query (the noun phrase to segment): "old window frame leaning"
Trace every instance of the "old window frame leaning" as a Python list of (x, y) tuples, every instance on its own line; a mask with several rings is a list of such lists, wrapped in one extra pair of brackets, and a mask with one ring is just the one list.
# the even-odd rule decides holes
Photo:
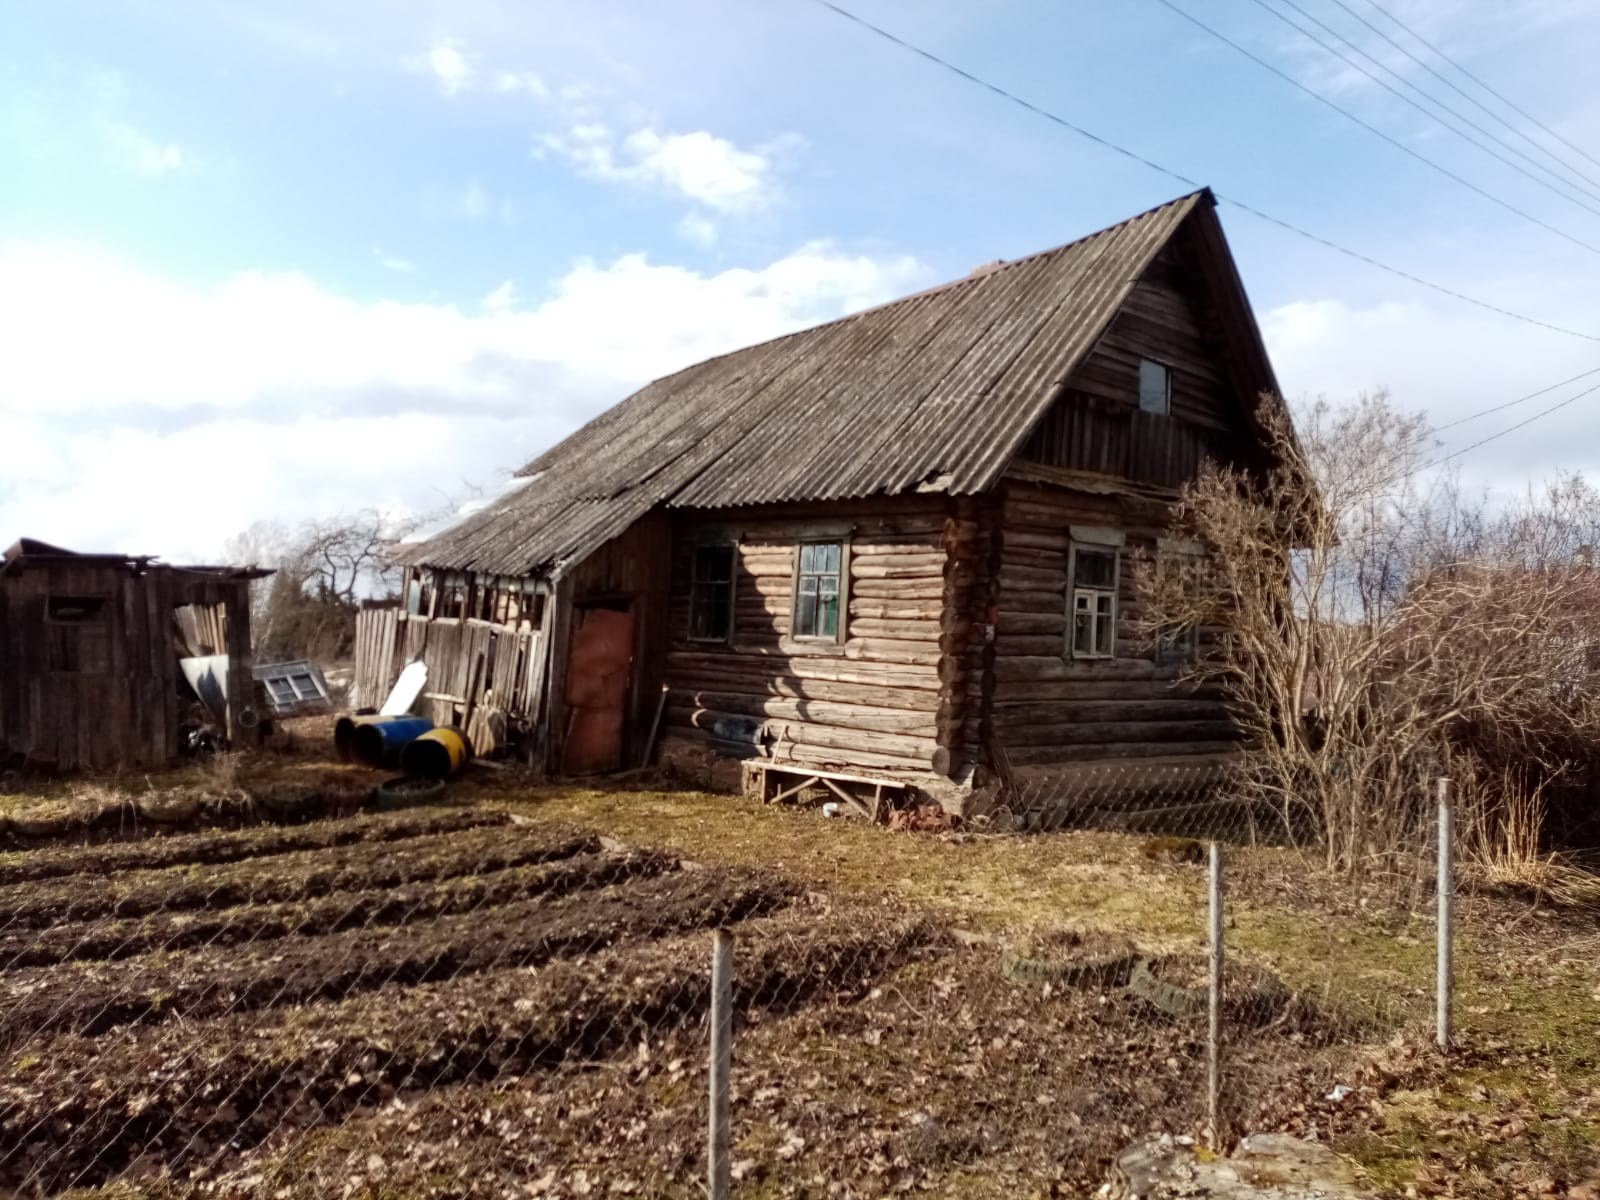
[(1138, 405), (1141, 412), (1153, 415), (1167, 416), (1171, 414), (1172, 387), (1172, 368), (1166, 363), (1150, 358), (1140, 358), (1138, 372)]
[[(1125, 536), (1118, 531), (1074, 526), (1070, 532), (1063, 656), (1069, 660), (1101, 660), (1115, 658), (1119, 602), (1121, 559)], [(1079, 568), (1086, 555), (1109, 559), (1111, 567), (1109, 582), (1079, 582)], [(1080, 648), (1078, 634), (1080, 614), (1088, 617), (1090, 633), (1087, 648)]]
[[(795, 642), (830, 645), (843, 644), (848, 621), (849, 539), (843, 535), (802, 539), (796, 543), (792, 583), (789, 638)], [(835, 615), (833, 632), (800, 632), (801, 601), (807, 579), (817, 580), (815, 612), (821, 612), (822, 584), (831, 578), (834, 585)], [(837, 561), (833, 569), (806, 570), (807, 550), (837, 547)]]
[[(735, 620), (736, 585), (738, 568), (738, 543), (730, 539), (708, 539), (696, 543), (692, 549), (690, 569), (690, 592), (688, 640), (703, 644), (731, 644), (734, 638)], [(697, 629), (706, 597), (716, 597), (718, 589), (723, 589), (725, 627), (721, 633), (699, 633)], [(726, 579), (706, 579), (701, 577), (703, 552), (720, 550), (727, 553)]]

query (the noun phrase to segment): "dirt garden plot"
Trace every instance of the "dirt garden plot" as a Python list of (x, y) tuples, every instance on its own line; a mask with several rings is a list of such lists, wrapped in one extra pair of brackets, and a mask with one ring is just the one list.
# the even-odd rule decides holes
[(110, 875), (126, 871), (194, 864), (219, 864), (296, 851), (388, 841), (510, 823), (510, 814), (495, 809), (438, 809), (326, 819), (298, 826), (265, 825), (234, 831), (178, 834), (139, 841), (89, 846), (58, 846), (0, 852), (0, 885), (46, 880), (76, 875)]
[[(40, 1041), (7, 1062), (0, 1094), (0, 1186), (49, 1192), (130, 1172), (181, 1171), (247, 1150), (270, 1137), (337, 1122), (365, 1104), (453, 1083), (512, 1075), (613, 1055), (647, 1036), (699, 1021), (709, 1001), (704, 936), (632, 943), (582, 958), (558, 959), (537, 970), (505, 970), (415, 987), (392, 986), (344, 1001), (151, 1027), (128, 1027), (101, 1038), (60, 1037)], [(851, 987), (894, 965), (934, 936), (925, 922), (878, 913), (875, 920), (824, 922), (812, 911), (747, 923), (737, 997), (741, 1006), (783, 1010)], [(698, 911), (701, 925), (735, 921), (748, 909), (749, 888), (706, 875)]]
[(79, 876), (0, 887), (0, 928), (43, 928), (63, 921), (145, 916), (152, 913), (287, 901), (334, 892), (398, 886), (405, 883), (480, 873), (569, 857), (599, 849), (598, 838), (561, 829), (535, 830), (513, 826), (424, 835), (391, 842), (364, 843), (248, 859), (212, 867), (174, 868), (100, 877)]
[(733, 922), (774, 910), (787, 900), (784, 889), (750, 878), (692, 871), (610, 888), (597, 894), (557, 900), (536, 899), (394, 927), (354, 930), (325, 936), (272, 938), (242, 946), (207, 947), (183, 954), (158, 953), (121, 962), (68, 964), (9, 972), (0, 982), (0, 1045), (8, 1049), (42, 1032), (69, 1031), (92, 1036), (125, 1024), (194, 1019), (339, 997), (390, 984), (413, 985), (489, 970), (528, 966), (559, 956), (591, 951), (634, 937), (654, 937), (713, 924)]
[(628, 879), (656, 874), (676, 867), (675, 858), (648, 852), (580, 855), (572, 859), (487, 873), (326, 895), (299, 901), (153, 914), (144, 918), (73, 922), (47, 928), (0, 931), (0, 968), (7, 971), (74, 961), (116, 960), (154, 953), (242, 945), (276, 938), (317, 935), (410, 922), (438, 916), (476, 912), (521, 901), (607, 886)]

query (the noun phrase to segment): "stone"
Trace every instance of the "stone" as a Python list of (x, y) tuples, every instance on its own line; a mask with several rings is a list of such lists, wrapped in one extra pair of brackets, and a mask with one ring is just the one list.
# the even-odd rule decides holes
[(1323, 1146), (1286, 1135), (1269, 1133), (1247, 1136), (1229, 1158), (1211, 1158), (1196, 1150), (1191, 1140), (1162, 1135), (1148, 1138), (1124, 1150), (1116, 1159), (1108, 1184), (1100, 1190), (1105, 1200), (1169, 1200), (1217, 1197), (1226, 1200), (1367, 1200), (1373, 1194), (1360, 1189), (1348, 1164)]

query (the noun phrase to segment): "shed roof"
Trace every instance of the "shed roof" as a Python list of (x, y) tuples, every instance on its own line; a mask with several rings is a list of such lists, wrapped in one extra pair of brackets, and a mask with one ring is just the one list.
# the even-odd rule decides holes
[(1212, 193), (1203, 189), (1057, 249), (986, 268), (941, 287), (699, 363), (649, 384), (542, 454), (519, 472), (528, 482), (424, 542), (402, 548), (397, 557), (410, 563), (507, 575), (556, 571), (588, 554), (658, 505), (700, 508), (889, 495), (921, 490), (974, 495), (994, 485), (1074, 369), (1093, 348), (1146, 268), (1186, 222), (1198, 221), (1225, 309), (1244, 316), (1253, 378), (1276, 387), (1214, 213)]

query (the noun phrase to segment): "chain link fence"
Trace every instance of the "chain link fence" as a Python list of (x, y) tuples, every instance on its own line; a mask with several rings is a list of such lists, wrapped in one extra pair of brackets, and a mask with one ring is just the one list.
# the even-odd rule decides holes
[[(663, 792), (609, 809), (590, 796), (554, 806), (509, 776), (458, 789), (459, 805), (361, 813), (352, 775), (260, 788), (239, 780), (129, 805), (102, 798), (72, 835), (13, 834), (0, 873), (0, 1186), (15, 1196), (372, 1197), (675, 1195), (1013, 1195), (1139, 1192), (1138, 1172), (1230, 1152), (1243, 1135), (1284, 1133), (1325, 1145), (1356, 1146), (1376, 1128), (1390, 1090), (1426, 1066), (1436, 1036), (1436, 855), (1417, 844), (1409, 867), (1362, 880), (1322, 870), (1306, 832), (1241, 799), (1226, 770), (1121, 766), (1013, 782), (961, 824), (933, 808), (902, 810), (894, 829), (821, 816), (802, 790), (781, 805)], [(193, 799), (206, 829), (152, 836), (149, 813)], [(1468, 939), (1464, 973), (1478, 975), (1496, 943)], [(1489, 1016), (1474, 993), (1457, 1022)]]

